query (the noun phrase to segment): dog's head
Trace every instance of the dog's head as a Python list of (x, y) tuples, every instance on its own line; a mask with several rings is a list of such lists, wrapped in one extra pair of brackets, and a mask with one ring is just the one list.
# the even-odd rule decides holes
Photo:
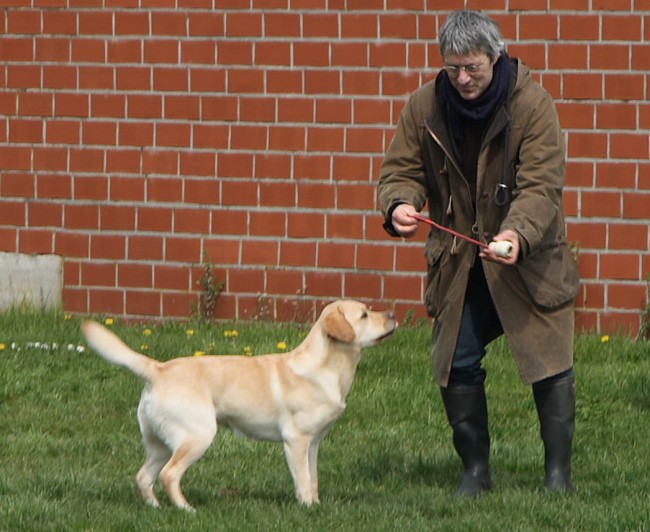
[(371, 310), (365, 305), (359, 302), (350, 300), (341, 300), (330, 304), (323, 310), (321, 317), (324, 332), (331, 338), (341, 342), (354, 345), (360, 348), (374, 345), (392, 335), (398, 324), (392, 311), (386, 311), (380, 312)]

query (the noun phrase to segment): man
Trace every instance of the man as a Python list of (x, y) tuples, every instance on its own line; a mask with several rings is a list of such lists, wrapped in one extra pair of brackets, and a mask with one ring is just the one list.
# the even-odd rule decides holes
[(507, 55), (498, 24), (478, 11), (453, 11), (440, 30), (439, 41), (444, 67), (435, 79), (415, 91), (406, 103), (381, 169), (379, 196), (388, 234), (411, 238), (419, 226), (414, 216), (427, 205), (430, 219), (483, 243), (509, 241), (512, 250), (508, 258), (434, 228), (429, 234), (425, 249), (428, 267), (425, 303), (433, 322), (432, 356), (434, 372), (453, 433), (453, 444), (464, 465), (459, 493), (472, 496), (490, 489), (488, 416), (484, 384), (486, 373), (481, 364), (488, 343), (505, 332), (523, 381), (532, 386), (545, 452), (545, 487), (552, 491), (572, 491), (571, 452), (575, 415), (575, 385), (573, 367), (574, 300), (579, 283), (576, 265), (566, 241), (562, 202), (565, 162), (558, 117), (551, 98), (531, 77), (528, 66)]

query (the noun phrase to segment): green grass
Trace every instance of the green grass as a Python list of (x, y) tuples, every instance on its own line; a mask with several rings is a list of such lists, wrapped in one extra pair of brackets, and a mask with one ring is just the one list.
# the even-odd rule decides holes
[[(530, 388), (520, 383), (506, 342), (496, 341), (487, 357), (494, 491), (473, 501), (454, 495), (460, 471), (438, 391), (431, 376), (428, 327), (401, 328), (389, 342), (365, 351), (345, 412), (320, 447), (320, 506), (307, 508), (297, 505), (281, 445), (243, 439), (225, 431), (219, 433), (210, 451), (188, 471), (183, 482), (185, 494), (198, 511), (193, 515), (174, 509), (162, 494), (160, 510), (144, 506), (132, 480), (143, 458), (135, 413), (142, 384), (131, 373), (109, 365), (93, 354), (76, 350), (82, 342), (77, 321), (56, 313), (43, 314), (7, 312), (0, 319), (0, 445), (0, 530), (329, 530), (647, 530), (650, 526), (650, 345), (620, 338), (579, 337), (576, 341), (578, 405), (574, 460), (575, 495), (555, 497), (542, 491), (542, 449)], [(306, 330), (298, 326), (263, 324), (170, 324), (151, 326), (152, 335), (145, 335), (146, 326), (115, 323), (112, 328), (132, 346), (160, 359), (202, 351), (213, 353), (274, 352), (283, 340), (290, 349), (299, 343)]]

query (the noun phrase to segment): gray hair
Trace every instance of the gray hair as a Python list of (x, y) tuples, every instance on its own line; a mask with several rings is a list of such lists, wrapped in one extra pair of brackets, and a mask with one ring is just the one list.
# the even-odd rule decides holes
[(438, 36), (440, 51), (443, 56), (449, 53), (460, 56), (479, 52), (486, 53), (492, 60), (496, 59), (506, 47), (498, 24), (488, 16), (478, 11), (461, 10), (452, 12), (448, 17), (442, 27)]

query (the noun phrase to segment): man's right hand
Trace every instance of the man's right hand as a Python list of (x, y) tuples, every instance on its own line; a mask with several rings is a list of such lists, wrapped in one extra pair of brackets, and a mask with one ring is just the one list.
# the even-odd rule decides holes
[(405, 238), (409, 238), (415, 235), (418, 227), (418, 221), (411, 216), (415, 214), (418, 214), (416, 210), (412, 205), (406, 204), (400, 204), (392, 211), (392, 223), (395, 230), (399, 235)]

